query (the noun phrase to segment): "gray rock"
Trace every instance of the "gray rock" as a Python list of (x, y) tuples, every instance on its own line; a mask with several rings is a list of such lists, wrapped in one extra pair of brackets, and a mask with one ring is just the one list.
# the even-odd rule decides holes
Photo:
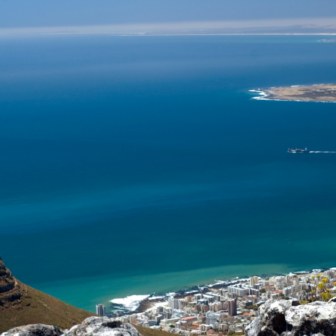
[(260, 319), (261, 318), (257, 317), (246, 327), (245, 332), (245, 333), (247, 336), (251, 336), (258, 335), (259, 331)]
[(110, 319), (106, 317), (89, 317), (82, 322), (82, 324), (72, 327), (69, 331), (64, 334), (64, 336), (140, 336), (136, 328), (129, 324), (124, 324), (122, 329), (120, 322)]
[(127, 330), (131, 335), (132, 336), (142, 336), (138, 331), (132, 324), (126, 323), (124, 325), (123, 323), (123, 328)]
[(301, 336), (305, 335), (312, 336), (320, 336), (320, 334), (326, 336), (334, 336), (336, 333), (336, 302), (315, 302), (304, 305), (296, 306), (297, 302), (286, 300), (281, 300), (279, 301), (269, 301), (259, 308), (259, 317), (257, 318), (246, 328), (245, 333), (248, 336)]
[(48, 325), (38, 324), (18, 327), (1, 334), (0, 336), (142, 336), (132, 324), (122, 324), (118, 321), (115, 321), (106, 317), (89, 317), (82, 322), (81, 324), (73, 326), (70, 330), (61, 330), (57, 327)]
[(248, 336), (275, 336), (279, 335), (286, 330), (285, 311), (291, 307), (292, 307), (292, 302), (289, 300), (272, 301), (270, 300), (263, 305), (259, 308), (259, 317), (254, 320), (250, 325), (246, 327), (245, 334)]
[(32, 324), (34, 325), (29, 325), (17, 327), (9, 330), (9, 331), (2, 333), (1, 336), (59, 336), (63, 333), (58, 327), (54, 326), (47, 325), (41, 324)]

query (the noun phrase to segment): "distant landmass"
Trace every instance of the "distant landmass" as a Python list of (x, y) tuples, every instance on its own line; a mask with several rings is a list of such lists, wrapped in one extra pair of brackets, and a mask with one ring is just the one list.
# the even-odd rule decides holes
[(295, 85), (287, 87), (279, 87), (261, 90), (251, 90), (251, 92), (257, 92), (261, 96), (253, 98), (260, 100), (276, 100), (295, 101), (318, 102), (336, 102), (336, 84), (314, 84), (316, 85), (303, 86)]
[[(331, 36), (336, 35), (336, 19), (332, 17), (330, 18), (296, 18), (288, 19), (240, 20), (208, 21), (165, 22), (158, 23), (116, 24), (104, 25), (64, 26), (32, 27), (6, 28), (0, 28), (0, 36), (49, 35), (107, 35), (111, 36), (130, 35), (140, 36), (149, 35), (157, 35), (161, 36), (168, 35), (306, 35)], [(318, 42), (331, 42), (331, 39), (322, 38)]]
[(81, 323), (86, 318), (96, 314), (77, 308), (26, 285), (17, 280), (7, 268), (0, 256), (0, 334), (12, 328), (23, 325), (40, 323), (54, 325), (62, 329), (71, 328), (73, 325)]

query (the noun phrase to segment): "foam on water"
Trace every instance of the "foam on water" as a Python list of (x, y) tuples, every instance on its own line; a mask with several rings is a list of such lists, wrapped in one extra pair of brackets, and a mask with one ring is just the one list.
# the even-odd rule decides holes
[(137, 310), (141, 302), (149, 298), (150, 295), (133, 295), (125, 298), (121, 298), (110, 300), (111, 303), (115, 305), (117, 305), (118, 309), (121, 309), (126, 310), (131, 312)]

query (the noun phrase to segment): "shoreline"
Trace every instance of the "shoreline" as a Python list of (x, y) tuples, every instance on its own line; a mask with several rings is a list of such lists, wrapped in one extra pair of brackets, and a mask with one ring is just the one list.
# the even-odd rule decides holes
[(266, 89), (258, 89), (248, 90), (249, 92), (254, 93), (260, 95), (252, 98), (254, 100), (279, 101), (304, 102), (327, 103), (336, 103), (336, 84), (313, 84), (311, 85), (294, 85), (286, 87), (273, 87)]
[(175, 293), (166, 293), (164, 301), (160, 296), (160, 302), (150, 303), (148, 297), (136, 311), (125, 313), (106, 315), (116, 321), (130, 323), (139, 326), (181, 335), (207, 335), (216, 333), (215, 336), (238, 335), (243, 335), (258, 318), (265, 308), (269, 307), (269, 302), (278, 309), (278, 302), (286, 302), (289, 307), (303, 305), (317, 301), (324, 301), (329, 302), (336, 299), (336, 267), (313, 269), (308, 270), (300, 271), (292, 271), (287, 274), (279, 275), (273, 275), (253, 276), (223, 281), (219, 280), (204, 286), (198, 286), (197, 290), (187, 291), (182, 291)]
[[(198, 294), (198, 293), (205, 294), (212, 291), (212, 289), (226, 288), (226, 287), (248, 281), (251, 277), (236, 277), (231, 280), (219, 280), (213, 283), (205, 284), (201, 286), (194, 286), (186, 289), (164, 294), (159, 296), (148, 295), (144, 300), (140, 301), (136, 309), (132, 310), (124, 310), (112, 309), (110, 313), (107, 314), (113, 317), (118, 317), (126, 315), (136, 314), (143, 313), (147, 312), (159, 306), (164, 306), (168, 304), (168, 298), (173, 297), (178, 299), (182, 299), (188, 296)], [(329, 269), (328, 267), (321, 267), (321, 268), (302, 271), (289, 272), (289, 275), (302, 275), (309, 274), (315, 272), (319, 273)], [(282, 274), (276, 273), (270, 273), (268, 274), (263, 274), (258, 277), (263, 278), (268, 278), (278, 276), (283, 276), (287, 273)], [(127, 297), (123, 299), (126, 300), (132, 296)], [(114, 300), (110, 300), (111, 303)], [(111, 305), (109, 308), (111, 309)]]
[[(303, 265), (267, 264), (259, 264), (243, 265), (234, 265), (196, 269), (194, 270), (149, 274), (133, 275), (121, 277), (107, 276), (88, 277), (77, 279), (71, 279), (67, 281), (56, 281), (37, 284), (31, 283), (29, 284), (40, 290), (59, 299), (83, 309), (94, 312), (97, 304), (104, 304), (109, 312), (110, 302), (112, 299), (123, 298), (137, 294), (146, 295), (164, 295), (171, 292), (178, 293), (182, 293), (208, 284), (215, 283), (214, 279), (231, 280), (237, 277), (243, 278), (250, 274), (283, 274), (303, 268)], [(307, 268), (311, 268), (315, 265), (307, 265)]]

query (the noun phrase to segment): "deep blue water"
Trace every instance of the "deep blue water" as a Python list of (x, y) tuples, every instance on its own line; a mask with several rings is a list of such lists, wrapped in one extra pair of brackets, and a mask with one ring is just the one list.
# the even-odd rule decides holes
[(7, 265), (19, 279), (82, 308), (93, 309), (95, 303), (123, 295), (174, 289), (219, 277), (314, 267), (336, 265), (336, 247), (334, 241), (336, 230), (336, 155), (291, 155), (286, 152), (288, 147), (307, 147), (311, 150), (336, 150), (336, 104), (256, 101), (248, 90), (263, 87), (336, 82), (336, 43), (317, 43), (322, 37), (209, 37), (76, 37), (0, 40), (0, 234), (0, 252)]

